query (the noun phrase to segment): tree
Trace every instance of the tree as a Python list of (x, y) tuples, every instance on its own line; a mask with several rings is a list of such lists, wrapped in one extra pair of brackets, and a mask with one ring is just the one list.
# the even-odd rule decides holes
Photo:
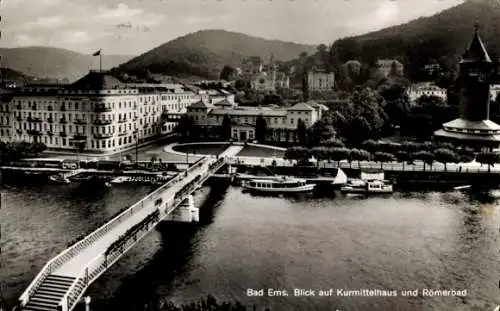
[[(38, 142), (36, 142), (32, 144), (31, 149), (35, 156), (38, 156), (38, 154), (44, 152), (47, 148), (47, 147), (44, 143)], [(83, 150), (85, 146), (85, 143), (83, 143)]]
[(402, 162), (403, 168), (403, 172), (405, 168), (405, 162), (406, 162), (411, 160), (410, 155), (411, 154), (405, 151), (399, 150), (401, 151), (397, 151), (395, 154), (396, 159), (400, 162)]
[(300, 145), (305, 146), (307, 143), (307, 129), (305, 123), (301, 120), (303, 119), (298, 119), (297, 124), (297, 135), (298, 141)]
[(399, 76), (398, 67), (396, 61), (393, 61), (391, 65), (390, 76)]
[(267, 123), (265, 119), (261, 113), (260, 115), (258, 115), (256, 119), (255, 134), (257, 141), (262, 142), (263, 142), (266, 140), (267, 128)]
[(413, 158), (423, 161), (424, 165), (424, 170), (425, 172), (426, 164), (429, 164), (431, 167), (431, 171), (432, 169), (432, 165), (433, 163), (435, 158), (434, 154), (428, 151), (421, 151), (414, 154)]
[(265, 106), (273, 105), (282, 106), (283, 104), (283, 99), (281, 95), (277, 94), (266, 94), (262, 99), (261, 104)]
[(231, 139), (231, 126), (232, 128), (231, 120), (228, 114), (227, 114), (225, 115), (224, 115), (221, 126), (221, 135), (224, 140), (228, 140)]
[(380, 143), (374, 140), (370, 139), (368, 140), (362, 142), (364, 143), (361, 144), (363, 147), (364, 148), (370, 152), (373, 153), (377, 151), (379, 151), (380, 147)]
[(225, 66), (224, 66), (222, 70), (220, 75), (220, 79), (223, 80), (229, 81), (232, 80), (232, 77), (235, 72), (235, 69), (232, 67), (227, 65)]
[(482, 152), (478, 153), (476, 157), (476, 161), (482, 164), (487, 164), (488, 166), (488, 172), (492, 171), (491, 170), (491, 166), (495, 166), (493, 165), (500, 162), (500, 156), (498, 153), (494, 152), (486, 151), (488, 152)]
[(370, 156), (370, 154), (368, 151), (361, 149), (352, 149), (350, 153), (350, 161), (348, 162), (354, 161), (358, 161), (358, 167), (360, 167), (360, 161), (369, 160)]
[(350, 155), (350, 150), (346, 148), (330, 148), (328, 151), (329, 155), (329, 159), (331, 159), (335, 161), (337, 161), (337, 165), (339, 168), (340, 164), (340, 161), (347, 159), (349, 159)]
[(443, 148), (439, 148), (434, 151), (434, 153), (436, 161), (443, 163), (445, 168), (445, 171), (447, 171), (447, 163), (453, 163), (456, 161), (457, 157), (456, 153), (451, 150)]
[(288, 160), (294, 160), (301, 161), (308, 160), (310, 156), (310, 152), (307, 148), (300, 146), (296, 146), (288, 148), (285, 152), (284, 158)]
[(394, 161), (395, 158), (393, 154), (382, 152), (375, 152), (374, 156), (374, 160), (381, 163), (381, 169), (383, 169), (383, 165), (385, 161), (386, 162)]
[(308, 142), (312, 145), (324, 144), (324, 141), (335, 140), (336, 134), (335, 127), (328, 122), (327, 118), (323, 118), (315, 122), (309, 130), (308, 133)]
[(313, 157), (317, 159), (319, 165), (319, 161), (327, 160), (328, 158), (328, 148), (323, 146), (318, 146), (310, 149), (310, 153)]
[(321, 146), (332, 147), (344, 147), (345, 145), (342, 141), (333, 137), (330, 138), (322, 141), (320, 143)]
[(194, 119), (191, 118), (186, 115), (183, 115), (179, 121), (175, 130), (178, 133), (184, 138), (186, 138), (190, 136), (190, 132), (193, 128), (195, 125)]

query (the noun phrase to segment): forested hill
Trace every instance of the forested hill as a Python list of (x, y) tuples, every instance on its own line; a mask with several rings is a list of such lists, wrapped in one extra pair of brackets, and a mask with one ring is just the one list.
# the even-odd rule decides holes
[(140, 75), (146, 71), (153, 73), (162, 73), (172, 75), (186, 75), (210, 78), (218, 78), (222, 69), (226, 65), (233, 66), (239, 66), (244, 58), (255, 56), (260, 56), (264, 61), (268, 61), (272, 54), (277, 61), (287, 61), (295, 58), (302, 52), (315, 53), (316, 47), (312, 46), (254, 37), (239, 33), (220, 30), (204, 30), (177, 38), (143, 54), (116, 68), (116, 72)]
[(340, 39), (333, 44), (332, 53), (332, 62), (341, 63), (351, 59), (356, 59), (369, 64), (373, 63), (377, 58), (397, 58), (406, 65), (407, 72), (411, 73), (434, 60), (449, 68), (455, 64), (464, 52), (467, 45), (471, 40), (474, 29), (474, 23), (479, 22), (480, 32), (492, 59), (497, 59), (500, 54), (500, 2), (493, 0), (470, 0), (429, 17), (419, 18), (408, 23), (365, 34), (360, 36)]

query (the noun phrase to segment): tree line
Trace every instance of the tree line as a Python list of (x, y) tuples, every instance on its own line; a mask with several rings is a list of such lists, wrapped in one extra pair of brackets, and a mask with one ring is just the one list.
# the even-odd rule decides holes
[(393, 143), (379, 142), (372, 140), (368, 140), (362, 143), (361, 148), (331, 147), (322, 145), (310, 148), (299, 146), (290, 147), (286, 150), (284, 158), (290, 160), (296, 160), (300, 162), (308, 161), (312, 156), (319, 161), (326, 160), (339, 162), (343, 160), (348, 160), (350, 164), (354, 161), (368, 161), (379, 162), (382, 169), (384, 163), (395, 161), (405, 163), (411, 163), (415, 160), (421, 160), (424, 164), (424, 171), (427, 165), (432, 166), (434, 162), (439, 162), (444, 164), (446, 172), (448, 163), (456, 163), (469, 162), (475, 159), (479, 163), (488, 165), (488, 173), (493, 165), (500, 162), (500, 156), (498, 153), (485, 151), (475, 154), (471, 149), (456, 149), (453, 145), (446, 143), (425, 143), (407, 142), (400, 144)]
[(19, 142), (0, 142), (0, 162), (3, 164), (16, 161), (28, 157), (33, 156), (37, 157), (41, 153), (47, 149), (47, 147), (45, 144), (38, 142), (28, 143), (30, 142), (21, 141)]

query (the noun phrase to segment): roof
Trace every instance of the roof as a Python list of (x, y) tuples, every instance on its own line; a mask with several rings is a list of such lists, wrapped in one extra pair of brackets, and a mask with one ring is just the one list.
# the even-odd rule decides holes
[(128, 86), (123, 83), (116, 78), (111, 75), (106, 71), (90, 71), (87, 75), (70, 85), (69, 87), (82, 90), (85, 89), (99, 90), (110, 89), (114, 89), (125, 88)]
[(194, 103), (189, 106), (189, 108), (211, 108), (214, 107), (210, 104), (206, 103), (202, 100), (199, 101)]
[(483, 43), (479, 35), (479, 28), (476, 23), (474, 35), (470, 44), (463, 56), (463, 62), (492, 62)]
[(306, 103), (298, 103), (293, 106), (289, 108), (287, 108), (287, 110), (291, 110), (310, 111), (315, 109), (308, 104)]
[(495, 142), (500, 142), (500, 135), (493, 135), (495, 134), (487, 135), (477, 135), (465, 133), (461, 133), (449, 132), (441, 129), (435, 132), (434, 135), (439, 137), (453, 139), (469, 141)]
[(311, 100), (306, 103), (307, 104), (313, 107), (317, 107), (324, 111), (329, 110), (327, 106), (323, 104), (320, 104), (314, 101)]
[(347, 61), (343, 64), (347, 65), (354, 64), (352, 65), (357, 65), (361, 66), (361, 63), (357, 60), (349, 60)]
[(449, 122), (443, 124), (443, 127), (460, 128), (465, 128), (473, 130), (500, 130), (500, 125), (499, 125), (494, 122), (490, 120), (476, 121), (471, 121), (459, 118)]
[(216, 106), (232, 106), (230, 107), (235, 106), (231, 103), (226, 99), (223, 100), (219, 102), (214, 103), (213, 105)]
[(271, 109), (267, 110), (259, 109), (228, 109), (218, 108), (220, 109), (215, 108), (210, 111), (210, 115), (223, 115), (248, 116), (256, 116), (260, 115), (272, 117), (282, 117), (287, 115), (287, 114), (286, 110), (278, 109), (271, 110)]

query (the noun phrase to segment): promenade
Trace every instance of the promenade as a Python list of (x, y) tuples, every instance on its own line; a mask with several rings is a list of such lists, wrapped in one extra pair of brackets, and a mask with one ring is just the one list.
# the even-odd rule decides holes
[[(323, 168), (361, 169), (382, 169), (386, 171), (412, 171), (447, 172), (457, 172), (468, 173), (481, 172), (483, 173), (488, 172), (488, 166), (485, 164), (482, 165), (476, 162), (460, 163), (448, 163), (445, 168), (445, 164), (436, 161), (432, 165), (424, 164), (418, 160), (413, 164), (397, 162), (386, 162), (381, 166), (381, 162), (365, 161), (352, 161), (350, 164), (346, 159), (338, 163), (335, 161), (321, 161), (313, 163), (318, 167)], [(286, 160), (281, 158), (261, 157), (248, 157), (250, 156), (240, 157), (237, 156), (228, 161), (229, 164), (235, 164), (271, 166), (275, 160), (276, 166), (285, 167), (292, 167), (297, 164), (297, 161)], [(490, 173), (500, 173), (500, 163), (490, 167)]]

